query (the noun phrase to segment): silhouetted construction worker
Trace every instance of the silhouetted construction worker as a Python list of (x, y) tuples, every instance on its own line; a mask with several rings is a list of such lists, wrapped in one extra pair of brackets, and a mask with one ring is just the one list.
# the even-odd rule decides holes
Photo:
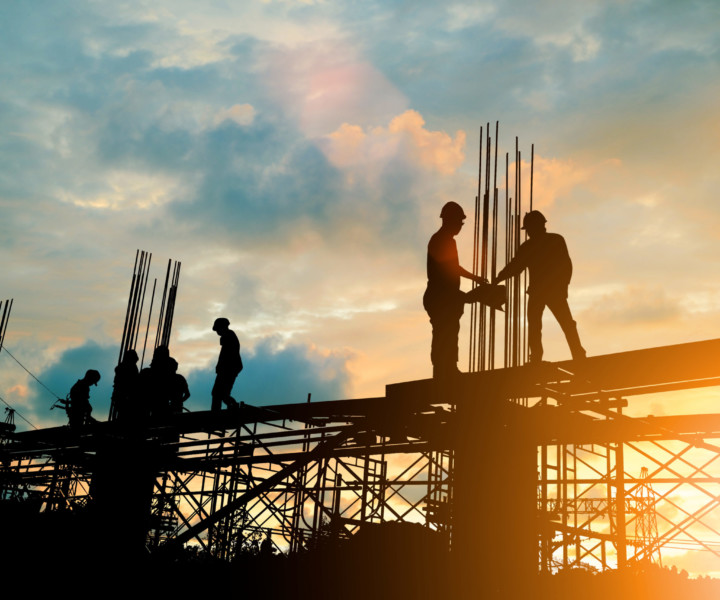
[(177, 372), (178, 364), (174, 358), (170, 357), (169, 361), (170, 369), (170, 409), (172, 414), (182, 414), (183, 404), (190, 396), (189, 388), (185, 377)]
[(167, 346), (161, 345), (154, 349), (153, 356), (150, 366), (145, 368), (140, 372), (138, 384), (142, 405), (143, 417), (149, 416), (155, 420), (164, 420), (170, 413), (170, 396), (172, 372), (170, 366), (170, 358)]
[(460, 278), (464, 277), (480, 284), (487, 283), (482, 277), (474, 275), (460, 266), (455, 238), (463, 226), (466, 216), (459, 204), (451, 201), (445, 204), (441, 211), (442, 226), (429, 240), (427, 254), (427, 287), (423, 297), (423, 305), (429, 316), (432, 327), (432, 336), (431, 357), (434, 377), (444, 377), (458, 373), (457, 363), (458, 357), (458, 338), (461, 318), (466, 300), (466, 295), (460, 289)]
[(90, 390), (90, 385), (97, 385), (100, 379), (100, 373), (96, 370), (91, 369), (86, 372), (85, 376), (73, 385), (65, 402), (65, 406), (69, 422), (70, 428), (77, 429), (95, 421), (91, 416), (92, 408), (89, 402)]
[(113, 385), (112, 402), (116, 419), (123, 420), (127, 420), (132, 412), (131, 403), (137, 402), (136, 391), (139, 374), (137, 364), (139, 359), (135, 350), (130, 349), (126, 351), (121, 362), (115, 369), (115, 375)]
[(242, 360), (240, 354), (240, 343), (235, 333), (229, 327), (229, 321), (225, 318), (217, 318), (214, 323), (212, 328), (220, 337), (221, 349), (216, 367), (216, 379), (212, 391), (212, 401), (211, 410), (216, 411), (221, 411), (223, 401), (229, 408), (238, 408), (238, 403), (230, 395), (236, 378), (243, 368)]
[(568, 296), (568, 288), (572, 274), (572, 264), (564, 238), (558, 234), (546, 232), (546, 218), (538, 211), (534, 210), (525, 214), (522, 228), (527, 232), (528, 238), (519, 248), (515, 257), (497, 274), (496, 281), (502, 281), (520, 273), (525, 269), (529, 269), (530, 280), (527, 292), (528, 296), (527, 313), (529, 356), (530, 362), (540, 362), (543, 356), (542, 335), (542, 316), (546, 306), (551, 310), (563, 331), (574, 359), (583, 359), (587, 356), (579, 338), (576, 323), (573, 319), (567, 300)]

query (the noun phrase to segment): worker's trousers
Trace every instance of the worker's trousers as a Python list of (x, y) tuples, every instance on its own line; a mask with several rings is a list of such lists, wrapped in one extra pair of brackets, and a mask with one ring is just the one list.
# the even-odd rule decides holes
[(235, 406), (236, 402), (231, 397), (231, 393), (238, 373), (232, 373), (220, 372), (222, 373), (217, 373), (215, 382), (211, 394), (212, 398), (211, 411), (219, 411), (222, 407), (222, 403), (225, 403), (228, 407)]
[(460, 320), (464, 311), (464, 294), (458, 290), (451, 294), (436, 295), (426, 292), (423, 298), (423, 304), (429, 316), (432, 328), (431, 359), (433, 367), (434, 378), (450, 376), (457, 372), (458, 350), (458, 341), (460, 326)]
[(580, 341), (576, 323), (573, 319), (566, 297), (562, 296), (539, 297), (530, 292), (528, 301), (527, 310), (529, 357), (531, 362), (540, 362), (543, 356), (542, 333), (542, 318), (545, 307), (549, 308), (557, 320), (564, 333), (572, 355), (573, 359), (580, 359), (585, 358), (586, 352)]

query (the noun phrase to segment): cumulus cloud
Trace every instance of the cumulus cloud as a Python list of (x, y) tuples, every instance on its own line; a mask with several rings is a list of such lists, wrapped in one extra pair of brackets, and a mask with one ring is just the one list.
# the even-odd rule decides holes
[(366, 132), (362, 127), (346, 123), (326, 137), (326, 142), (323, 147), (327, 157), (335, 166), (347, 168), (361, 166), (377, 169), (395, 157), (403, 154), (424, 168), (445, 175), (453, 174), (465, 160), (465, 146), (466, 136), (464, 131), (457, 131), (454, 138), (443, 131), (432, 131), (425, 128), (425, 120), (416, 110), (408, 110), (392, 119), (387, 127), (372, 127)]
[[(316, 401), (346, 398), (351, 382), (351, 374), (347, 364), (356, 356), (350, 349), (325, 350), (302, 343), (285, 343), (278, 335), (259, 340), (251, 349), (243, 349), (244, 370), (237, 380), (233, 397), (251, 404), (263, 405), (305, 401), (309, 392)], [(91, 402), (94, 418), (106, 421), (109, 411), (114, 372), (118, 357), (118, 348), (90, 341), (63, 351), (49, 366), (36, 373), (39, 380), (63, 399), (74, 383), (89, 369), (99, 370), (102, 378), (97, 386), (91, 388)], [(31, 378), (25, 383), (16, 383), (4, 391), (3, 397), (17, 408), (35, 426), (59, 426), (67, 423), (65, 412), (61, 409), (49, 410), (55, 401), (51, 394)], [(215, 341), (210, 367), (190, 368), (182, 360), (182, 353), (171, 352), (179, 358), (179, 372), (186, 374), (192, 396), (187, 405), (190, 410), (209, 410), (210, 394), (215, 378), (214, 365), (218, 349)], [(16, 418), (19, 429), (26, 429), (29, 425)]]
[[(39, 380), (61, 398), (65, 398), (76, 381), (84, 376), (88, 369), (94, 369), (100, 372), (101, 379), (97, 386), (91, 386), (90, 401), (93, 411), (93, 416), (99, 420), (106, 420), (109, 412), (114, 372), (118, 356), (118, 349), (108, 346), (102, 346), (91, 340), (79, 346), (73, 347), (61, 353), (54, 362), (36, 374)], [(39, 426), (57, 426), (67, 424), (67, 419), (63, 409), (50, 409), (54, 401), (49, 392), (31, 378), (28, 382), (28, 403), (23, 412), (30, 421)]]
[[(547, 158), (536, 154), (534, 158), (533, 175), (533, 207), (540, 210), (552, 207), (559, 198), (568, 198), (575, 189), (580, 186), (596, 190), (601, 187), (601, 183), (622, 165), (618, 159), (608, 159), (597, 164), (581, 163), (573, 159)], [(531, 168), (531, 163), (523, 158), (521, 168), (523, 175), (523, 185), (528, 185), (525, 189), (529, 191), (529, 183)], [(513, 162), (510, 166), (510, 171), (514, 173), (515, 166)]]

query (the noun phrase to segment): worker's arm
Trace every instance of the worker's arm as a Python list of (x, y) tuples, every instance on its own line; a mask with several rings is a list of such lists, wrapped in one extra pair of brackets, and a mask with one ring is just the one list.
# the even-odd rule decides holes
[(486, 279), (480, 276), (475, 275), (463, 268), (462, 266), (458, 265), (458, 269), (460, 276), (464, 277), (473, 281), (479, 284), (488, 283)]
[(518, 252), (514, 258), (493, 278), (492, 283), (495, 284), (510, 278), (522, 272), (528, 266), (527, 259), (527, 252), (523, 251), (523, 245), (518, 250)]

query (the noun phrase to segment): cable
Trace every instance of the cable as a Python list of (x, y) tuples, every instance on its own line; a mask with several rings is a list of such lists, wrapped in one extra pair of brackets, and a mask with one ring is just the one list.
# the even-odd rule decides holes
[(32, 427), (37, 430), (38, 428), (15, 409), (9, 404), (0, 396), (0, 401), (1, 401), (11, 410), (13, 410), (14, 414), (18, 416), (22, 419)]
[(0, 349), (5, 350), (15, 362), (19, 365), (44, 388), (58, 400), (63, 399), (51, 390), (43, 383), (32, 373), (17, 359), (14, 356), (7, 348), (4, 344)]

